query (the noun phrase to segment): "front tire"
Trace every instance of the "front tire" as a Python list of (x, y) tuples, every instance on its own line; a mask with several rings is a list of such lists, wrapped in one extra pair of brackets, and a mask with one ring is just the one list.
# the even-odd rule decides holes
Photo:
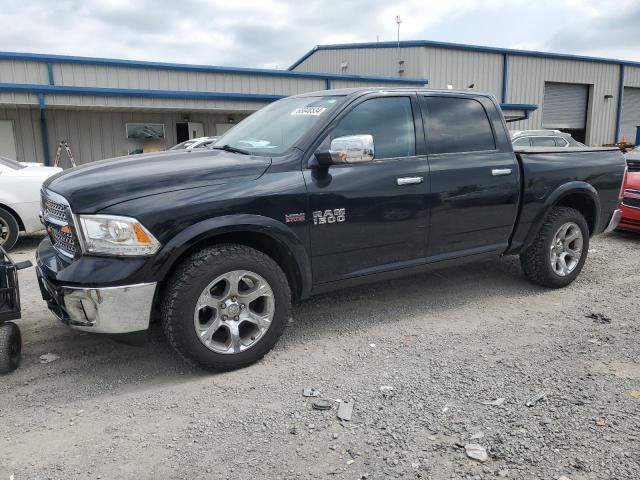
[(19, 365), (21, 357), (21, 346), (22, 348), (21, 334), (18, 326), (12, 322), (9, 322), (0, 324), (0, 374), (6, 374), (15, 370)]
[(208, 370), (230, 370), (240, 368), (258, 361), (273, 347), (283, 332), (290, 313), (291, 295), (287, 278), (276, 262), (264, 253), (242, 245), (221, 245), (205, 249), (190, 256), (178, 267), (169, 280), (164, 292), (161, 313), (163, 327), (170, 344), (187, 361)]
[(532, 245), (520, 255), (521, 265), (527, 278), (535, 283), (548, 288), (562, 288), (572, 283), (580, 273), (586, 260), (589, 246), (589, 228), (583, 215), (575, 209), (566, 207), (554, 207), (540, 229)]
[(0, 245), (7, 251), (11, 250), (14, 247), (18, 240), (19, 230), (19, 226), (17, 220), (11, 213), (4, 209), (0, 208)]

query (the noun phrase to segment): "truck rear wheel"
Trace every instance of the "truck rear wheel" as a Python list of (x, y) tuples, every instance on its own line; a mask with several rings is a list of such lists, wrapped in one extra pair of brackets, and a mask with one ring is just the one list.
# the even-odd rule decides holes
[(262, 358), (275, 344), (281, 335), (289, 317), (291, 297), (289, 285), (286, 276), (275, 261), (260, 251), (241, 245), (222, 245), (202, 250), (187, 258), (177, 269), (170, 279), (164, 292), (161, 316), (164, 331), (171, 345), (185, 360), (208, 370), (229, 370), (244, 367)]
[(7, 251), (11, 250), (17, 242), (19, 233), (19, 226), (17, 221), (11, 213), (4, 209), (0, 208), (0, 245)]
[(587, 256), (589, 244), (589, 229), (586, 221), (581, 213), (573, 208), (563, 207), (554, 207), (542, 226), (533, 243), (520, 256), (521, 264), (525, 274), (532, 282), (550, 288), (560, 288), (568, 285), (573, 282), (582, 269)]

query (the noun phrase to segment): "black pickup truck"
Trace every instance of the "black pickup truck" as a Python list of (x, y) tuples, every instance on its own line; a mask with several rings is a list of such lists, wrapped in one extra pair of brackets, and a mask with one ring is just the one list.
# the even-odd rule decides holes
[(210, 370), (244, 367), (262, 357), (277, 342), (288, 319), (291, 303), (318, 293), (443, 266), (519, 254), (525, 275), (535, 283), (552, 288), (567, 286), (577, 277), (586, 259), (590, 236), (616, 228), (625, 161), (618, 149), (558, 148), (514, 150), (500, 109), (493, 96), (471, 91), (376, 89), (325, 90), (275, 101), (236, 126), (207, 151), (153, 153), (91, 163), (59, 174), (45, 183), (42, 193), (42, 220), (49, 232), (37, 251), (37, 271), (43, 296), (56, 316), (71, 327), (90, 332), (118, 334), (145, 331), (154, 317), (159, 316), (170, 344), (186, 359)]

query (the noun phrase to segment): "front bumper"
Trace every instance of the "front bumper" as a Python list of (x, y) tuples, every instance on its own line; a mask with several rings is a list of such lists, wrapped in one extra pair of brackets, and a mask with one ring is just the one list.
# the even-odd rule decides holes
[(38, 265), (36, 272), (41, 293), (49, 308), (59, 320), (77, 330), (96, 333), (111, 334), (131, 333), (148, 329), (157, 283), (149, 283), (113, 287), (93, 288), (84, 288), (56, 285), (46, 277)]

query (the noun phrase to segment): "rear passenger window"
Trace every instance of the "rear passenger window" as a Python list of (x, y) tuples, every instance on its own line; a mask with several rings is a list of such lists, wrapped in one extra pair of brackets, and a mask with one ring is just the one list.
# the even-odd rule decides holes
[(495, 140), (489, 119), (484, 108), (481, 103), (473, 99), (449, 97), (424, 97), (427, 107), (427, 115), (426, 130), (428, 151), (432, 154), (482, 151), (495, 149)]
[(556, 146), (555, 139), (552, 137), (531, 137), (531, 146), (536, 147), (554, 147)]
[(387, 97), (367, 100), (353, 108), (339, 123), (330, 135), (331, 140), (342, 136), (364, 134), (369, 134), (373, 136), (375, 155), (375, 159), (415, 156), (415, 132), (410, 97)]

